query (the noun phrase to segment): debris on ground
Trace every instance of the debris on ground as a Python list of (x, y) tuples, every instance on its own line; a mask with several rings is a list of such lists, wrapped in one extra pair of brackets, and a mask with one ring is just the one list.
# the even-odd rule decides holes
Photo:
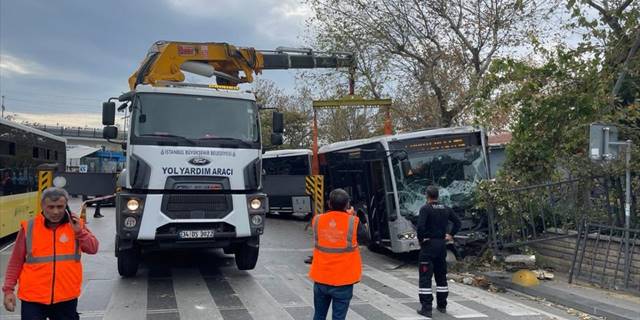
[(534, 272), (539, 280), (552, 280), (555, 278), (554, 274), (550, 271), (545, 270), (541, 269), (537, 269), (539, 270), (532, 270), (532, 272)]
[(488, 289), (491, 284), (489, 280), (484, 276), (475, 276), (473, 279), (472, 285), (480, 288), (487, 289)]
[(504, 261), (505, 263), (505, 267), (507, 270), (524, 269), (531, 269), (535, 268), (536, 260), (535, 255), (527, 255), (513, 254), (515, 255), (510, 255), (506, 257)]

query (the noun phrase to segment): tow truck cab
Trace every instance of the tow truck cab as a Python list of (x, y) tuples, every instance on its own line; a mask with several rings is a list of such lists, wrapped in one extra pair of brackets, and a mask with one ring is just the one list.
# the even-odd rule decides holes
[[(125, 103), (118, 110), (128, 109), (131, 115), (128, 127), (129, 134), (126, 141), (127, 157), (127, 169), (123, 174), (121, 189), (116, 196), (116, 252), (119, 273), (123, 276), (136, 275), (141, 251), (188, 248), (224, 248), (225, 252), (235, 254), (237, 267), (242, 270), (254, 269), (258, 256), (260, 235), (264, 232), (264, 217), (269, 208), (266, 195), (262, 191), (262, 174), (261, 161), (262, 151), (259, 110), (252, 93), (239, 91), (237, 87), (219, 86), (198, 86), (180, 83), (179, 85), (161, 86), (139, 85), (132, 91), (118, 98)], [(107, 125), (104, 134), (105, 138), (112, 139), (118, 134), (114, 126), (115, 103), (109, 101), (103, 105), (103, 124)], [(271, 137), (274, 144), (282, 143), (282, 114), (274, 112), (274, 132)]]

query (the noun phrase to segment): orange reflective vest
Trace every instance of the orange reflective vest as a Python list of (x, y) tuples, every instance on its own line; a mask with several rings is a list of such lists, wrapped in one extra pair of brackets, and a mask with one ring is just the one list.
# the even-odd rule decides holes
[(26, 258), (19, 279), (18, 297), (22, 300), (44, 304), (51, 304), (71, 300), (79, 297), (81, 291), (82, 279), (81, 251), (70, 223), (59, 224), (56, 229), (50, 229), (45, 226), (45, 218), (41, 213), (34, 218), (27, 221), (22, 221), (21, 225), (25, 233), (26, 247)]
[(335, 286), (340, 286), (353, 284), (360, 281), (362, 271), (361, 258), (357, 241), (357, 230), (359, 221), (358, 217), (339, 211), (332, 211), (316, 216), (313, 221), (314, 239), (314, 248), (313, 259), (309, 275), (311, 279), (318, 283)]

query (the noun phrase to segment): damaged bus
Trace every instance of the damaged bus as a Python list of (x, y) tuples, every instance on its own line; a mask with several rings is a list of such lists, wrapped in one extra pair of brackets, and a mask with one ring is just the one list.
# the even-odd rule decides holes
[(357, 140), (339, 142), (322, 147), (319, 151), (320, 172), (325, 176), (325, 188), (327, 192), (336, 188), (344, 188), (352, 197), (352, 204), (361, 218), (368, 220), (371, 238), (370, 249), (374, 251), (384, 247), (395, 253), (420, 250), (415, 227), (420, 207), (426, 203), (425, 190), (428, 185), (434, 184), (440, 188), (440, 201), (454, 209), (463, 222), (462, 228), (456, 237), (456, 243), (463, 246), (472, 241), (486, 239), (487, 222), (486, 215), (473, 210), (473, 193), (478, 182), (490, 176), (487, 155), (487, 139), (483, 130), (472, 127), (444, 128)]

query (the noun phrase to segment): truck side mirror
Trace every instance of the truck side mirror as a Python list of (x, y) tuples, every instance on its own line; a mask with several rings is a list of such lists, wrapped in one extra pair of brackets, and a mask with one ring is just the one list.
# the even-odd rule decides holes
[(118, 130), (118, 128), (114, 126), (105, 126), (103, 130), (103, 138), (106, 139), (113, 139), (117, 138)]
[(102, 124), (106, 126), (110, 126), (114, 125), (115, 121), (115, 111), (116, 107), (114, 102), (104, 102), (102, 106), (103, 106), (102, 120)]
[(273, 112), (272, 117), (272, 127), (273, 133), (282, 134), (284, 131), (284, 120), (283, 113), (277, 112)]
[(275, 146), (276, 145), (282, 145), (283, 143), (283, 137), (282, 133), (272, 133), (271, 136), (271, 144)]
[(407, 159), (405, 159), (400, 162), (401, 164), (401, 166), (404, 176), (408, 176), (413, 173), (411, 171), (412, 167), (410, 161)]

